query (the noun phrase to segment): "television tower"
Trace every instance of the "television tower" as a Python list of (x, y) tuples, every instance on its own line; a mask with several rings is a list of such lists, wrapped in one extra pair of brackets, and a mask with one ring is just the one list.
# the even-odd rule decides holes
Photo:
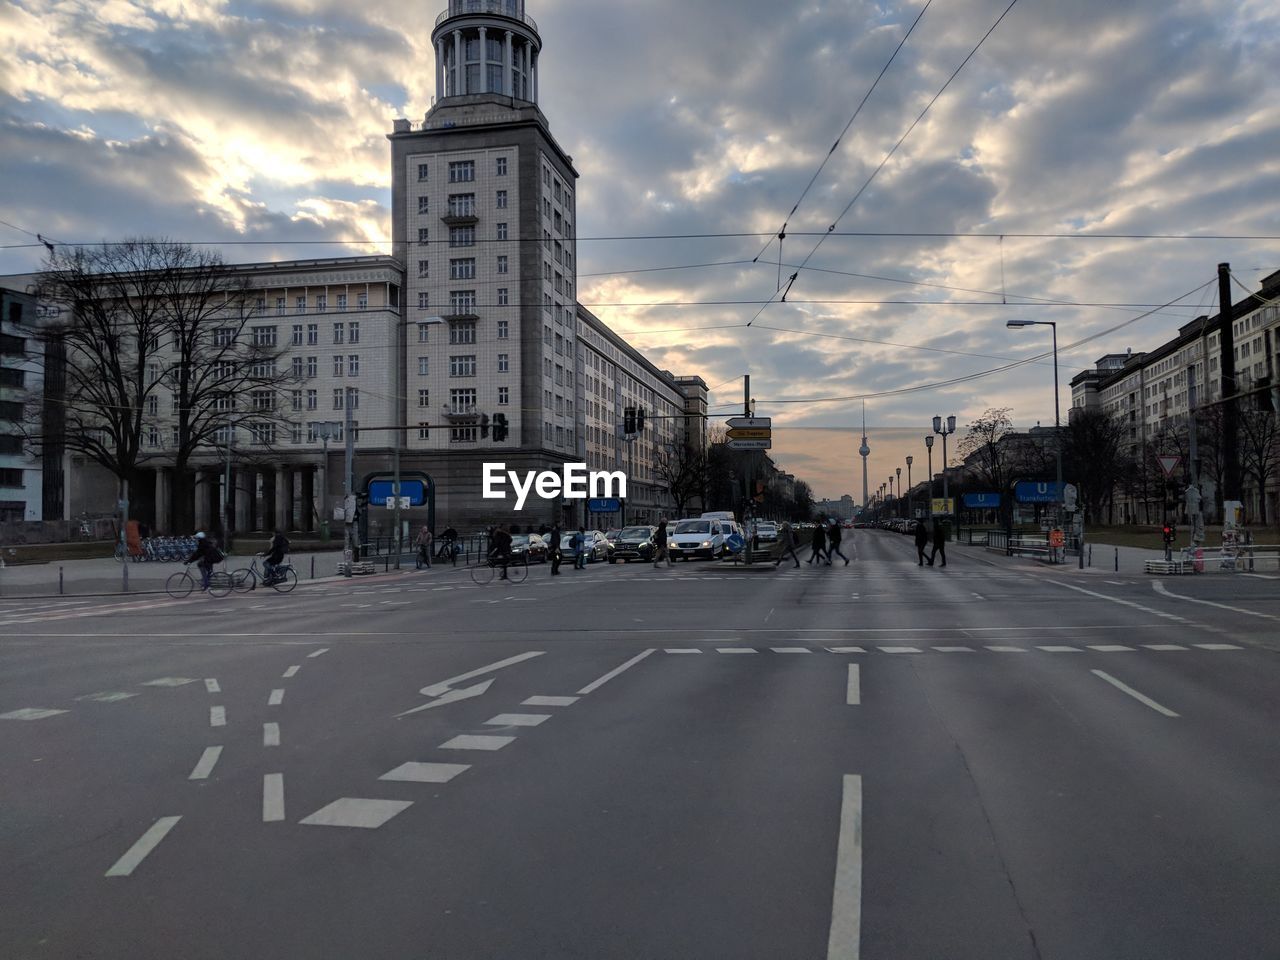
[(862, 402), (862, 419), (863, 423), (862, 434), (862, 441), (858, 452), (863, 461), (862, 468), (863, 479), (862, 488), (863, 495), (862, 504), (864, 511), (867, 507), (869, 494), (868, 487), (868, 465), (867, 461), (870, 451), (867, 441), (865, 418), (865, 401)]

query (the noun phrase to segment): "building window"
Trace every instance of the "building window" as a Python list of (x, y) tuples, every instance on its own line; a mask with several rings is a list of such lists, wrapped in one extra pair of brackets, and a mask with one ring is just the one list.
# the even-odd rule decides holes
[(417, 166), (417, 178), (419, 182), (427, 181), (429, 178), (429, 164), (425, 163), (419, 163)]
[[(509, 304), (509, 293), (508, 288), (498, 288), (497, 293), (497, 304), (500, 306), (505, 306)], [(500, 321), (501, 323), (505, 323), (507, 321)]]
[(498, 209), (506, 209), (508, 206), (508, 192), (505, 190), (497, 190), (495, 197), (495, 207)]
[(291, 442), (295, 444), (301, 444), (303, 436), (302, 428), (302, 424), (293, 424), (291, 427)]
[(498, 397), (497, 401), (498, 405), (509, 405), (509, 387), (498, 387)]
[(472, 182), (475, 178), (475, 161), (458, 161), (448, 163), (449, 183), (466, 182)]
[(429, 433), (430, 429), (428, 423), (418, 423), (418, 439), (423, 440), (429, 439)]
[(252, 341), (255, 346), (274, 347), (277, 345), (277, 328), (274, 326), (252, 327)]
[(450, 291), (450, 307), (453, 314), (462, 314), (473, 313), (476, 305), (476, 294), (474, 290), (468, 291)]
[(333, 355), (333, 377), (343, 377), (344, 361), (343, 354)]
[(327, 312), (327, 296), (323, 295), (317, 295), (316, 300), (316, 312)]
[(450, 355), (450, 377), (472, 377), (476, 375), (476, 355)]
[(418, 278), (429, 278), (429, 260), (418, 260)]
[(357, 388), (349, 387), (347, 389), (347, 402), (350, 409), (358, 409), (359, 405), (359, 392)]
[(299, 356), (294, 356), (291, 361), (291, 374), (294, 379), (302, 379), (304, 374), (303, 358)]
[(299, 324), (293, 324), (291, 332), (291, 345), (296, 346), (303, 344), (303, 325)]
[(430, 393), (429, 389), (423, 388), (418, 389), (418, 407), (429, 407), (430, 403)]
[(333, 323), (333, 343), (339, 345), (344, 343), (345, 325), (341, 322)]
[(318, 374), (318, 358), (313, 356), (306, 357), (306, 374), (307, 378), (315, 378)]
[(421, 356), (417, 358), (418, 362), (418, 374), (421, 376), (425, 376), (429, 375), (429, 357), (425, 356)]
[(475, 245), (475, 230), (474, 226), (457, 226), (450, 227), (449, 236), (449, 247), (467, 247)]
[(276, 311), (277, 315), (284, 315), (286, 312), (286, 297), (276, 297)]
[(475, 193), (451, 194), (448, 198), (448, 208), (449, 216), (458, 217), (467, 217), (475, 215)]
[(464, 443), (475, 442), (477, 439), (477, 428), (474, 426), (456, 426), (450, 428), (450, 442), (455, 443)]
[(368, 296), (367, 292), (362, 292), (357, 295), (357, 310), (363, 310), (367, 309), (368, 303)]
[[(146, 397), (145, 408), (146, 414), (150, 416), (158, 416), (158, 397), (154, 395)], [(4, 369), (3, 373), (9, 372)]]
[(544, 325), (544, 346), (551, 347), (553, 343), (551, 326)]
[(305, 296), (298, 296), (295, 301), (295, 313), (305, 313), (307, 306)]
[(429, 335), (430, 327), (426, 324), (418, 324), (418, 335), (417, 339), (419, 343), (425, 343), (429, 342)]
[(507, 176), (507, 157), (503, 156), (495, 157), (495, 176)]
[(336, 294), (337, 311), (344, 312), (348, 309), (348, 297), (346, 293)]
[(349, 377), (358, 377), (360, 364), (359, 355), (348, 355), (348, 368), (347, 372)]
[(458, 321), (450, 324), (450, 344), (476, 344), (477, 327), (475, 321)]
[(429, 213), (429, 196), (418, 196), (418, 213), (421, 215), (425, 215)]
[(429, 293), (425, 291), (420, 291), (418, 294), (418, 308), (424, 310), (430, 308), (429, 297)]
[(508, 256), (504, 255), (499, 255), (496, 259), (496, 272), (500, 275), (504, 275), (508, 273)]
[(253, 423), (249, 425), (250, 439), (251, 443), (257, 445), (273, 445), (276, 441), (276, 431), (274, 423)]
[(503, 373), (509, 372), (509, 354), (502, 353), (497, 355), (497, 366), (498, 372)]
[(333, 407), (334, 410), (343, 410), (343, 392), (342, 388), (334, 388), (332, 393)]
[(450, 280), (470, 279), (474, 279), (476, 275), (476, 258), (450, 259)]
[(450, 389), (450, 411), (455, 414), (469, 414), (475, 411), (477, 399), (477, 391), (473, 388)]
[(495, 235), (497, 240), (508, 240), (508, 224), (505, 222), (500, 222), (495, 225)]
[(429, 242), (429, 228), (418, 228), (418, 241), (419, 245), (427, 245)]
[(314, 389), (308, 389), (306, 392), (306, 409), (309, 411), (315, 411), (318, 406), (318, 391)]
[(251, 408), (255, 411), (269, 411), (274, 409), (274, 399), (271, 391), (263, 390), (255, 390), (250, 392)]
[(291, 390), (291, 409), (294, 411), (301, 411), (303, 403), (303, 390)]
[(318, 324), (307, 324), (307, 345), (318, 345)]
[(348, 344), (357, 344), (360, 340), (360, 329), (358, 321), (353, 321), (348, 324)]

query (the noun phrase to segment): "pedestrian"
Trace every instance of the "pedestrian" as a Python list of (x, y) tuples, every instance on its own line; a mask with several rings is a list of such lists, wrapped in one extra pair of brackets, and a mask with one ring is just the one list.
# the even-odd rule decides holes
[(560, 575), (560, 566), (562, 561), (561, 542), (562, 536), (559, 524), (555, 523), (550, 532), (548, 538), (548, 543), (549, 555), (551, 563), (551, 576)]
[(940, 520), (936, 519), (933, 521), (932, 538), (932, 551), (929, 560), (929, 565), (934, 565), (934, 559), (941, 553), (941, 562), (940, 566), (946, 567), (945, 546), (945, 530)]
[(838, 519), (833, 519), (828, 536), (829, 540), (828, 559), (828, 564), (831, 563), (832, 554), (839, 554), (844, 560), (845, 565), (848, 565), (849, 559), (841, 552), (840, 547), (842, 536), (842, 530)]
[(424, 565), (429, 569), (431, 566), (431, 556), (433, 540), (433, 536), (428, 525), (423, 525), (415, 542), (417, 549), (419, 566)]
[(914, 534), (914, 538), (918, 556), (918, 565), (922, 566), (926, 564), (925, 549), (929, 542), (929, 531), (923, 520), (918, 520), (915, 525)]
[(655, 548), (655, 557), (653, 566), (656, 569), (661, 561), (666, 560), (668, 569), (672, 566), (669, 554), (667, 532), (667, 521), (665, 517), (661, 519), (654, 536)]
[(826, 555), (826, 536), (823, 524), (820, 520), (814, 527), (811, 537), (811, 541), (812, 553), (808, 561), (811, 565), (815, 559), (821, 564), (825, 559), (829, 566), (830, 562)]
[(799, 569), (800, 565), (796, 549), (796, 540), (794, 532), (789, 522), (784, 522), (780, 528), (779, 541), (781, 545), (781, 552), (775, 563), (775, 569), (789, 554), (795, 562), (795, 567)]
[(586, 569), (586, 560), (585, 545), (586, 537), (584, 527), (580, 526), (576, 534), (573, 536), (572, 543), (574, 550), (574, 569)]

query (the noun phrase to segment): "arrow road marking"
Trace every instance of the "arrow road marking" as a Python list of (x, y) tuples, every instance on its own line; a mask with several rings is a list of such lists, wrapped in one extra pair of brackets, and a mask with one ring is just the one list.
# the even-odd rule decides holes
[(396, 715), (397, 718), (462, 700), (479, 696), (485, 693), (495, 680), (491, 678), (473, 686), (445, 692), (435, 699), (425, 704), (408, 710)]
[(505, 659), (421, 689), (420, 693), (425, 696), (432, 697), (437, 697), (449, 691), (452, 684), (471, 679), (544, 654), (546, 651), (532, 651)]

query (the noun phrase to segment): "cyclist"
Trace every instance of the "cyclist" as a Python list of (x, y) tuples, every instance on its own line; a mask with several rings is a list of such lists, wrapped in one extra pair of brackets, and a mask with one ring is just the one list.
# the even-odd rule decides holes
[(201, 591), (207, 591), (214, 565), (222, 559), (221, 553), (204, 532), (197, 532), (195, 536), (196, 544), (194, 552), (184, 561), (188, 564), (196, 563), (201, 573)]
[(455, 528), (448, 526), (442, 533), (441, 540), (442, 542), (438, 552), (438, 556), (448, 559), (456, 566), (457, 555), (461, 552), (456, 542), (458, 538), (458, 534)]
[(419, 563), (429, 568), (431, 567), (431, 550), (433, 539), (431, 532), (428, 526), (424, 525), (421, 529), (416, 541), (418, 551)]
[(278, 567), (282, 562), (289, 548), (289, 541), (277, 527), (274, 532), (267, 550), (257, 555), (264, 558), (264, 585), (270, 585), (279, 579)]
[(496, 565), (501, 565), (501, 572), (500, 579), (507, 579), (507, 566), (511, 561), (512, 536), (505, 526), (499, 524), (493, 531), (490, 537), (490, 549), (489, 554), (491, 562)]

